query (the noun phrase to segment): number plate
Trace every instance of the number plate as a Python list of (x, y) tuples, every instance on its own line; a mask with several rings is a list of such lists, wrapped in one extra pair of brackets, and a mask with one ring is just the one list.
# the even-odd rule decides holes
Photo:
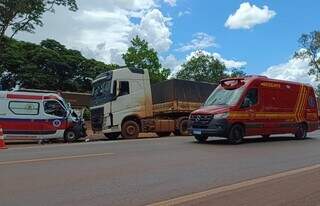
[(193, 134), (200, 135), (201, 135), (201, 131), (197, 130), (195, 130), (194, 129)]

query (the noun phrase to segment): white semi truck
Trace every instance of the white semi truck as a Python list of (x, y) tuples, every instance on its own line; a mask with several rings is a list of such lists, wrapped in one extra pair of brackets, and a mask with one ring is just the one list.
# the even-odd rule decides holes
[(176, 135), (188, 135), (188, 115), (194, 110), (200, 107), (216, 86), (208, 83), (180, 80), (174, 79), (151, 85), (148, 71), (134, 68), (123, 68), (100, 74), (93, 82), (93, 88), (91, 113), (92, 129), (96, 132), (103, 132), (106, 137), (110, 139), (117, 139), (120, 135), (124, 138), (137, 138), (141, 132), (153, 132), (160, 136), (169, 136), (172, 132)]

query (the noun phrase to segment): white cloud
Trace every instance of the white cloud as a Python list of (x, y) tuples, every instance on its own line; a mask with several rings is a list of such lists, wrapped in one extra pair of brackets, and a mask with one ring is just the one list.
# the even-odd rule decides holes
[(181, 11), (178, 13), (178, 17), (181, 17), (186, 15), (190, 15), (191, 13), (191, 11), (187, 10), (185, 11)]
[(204, 49), (209, 47), (213, 47), (217, 46), (216, 41), (215, 43), (215, 38), (205, 33), (201, 32), (194, 34), (194, 39), (190, 42), (181, 46), (181, 47), (177, 49), (177, 51), (184, 52), (194, 50), (199, 50)]
[(310, 69), (309, 62), (307, 59), (303, 60), (303, 59), (292, 58), (286, 63), (273, 66), (270, 67), (264, 72), (261, 74), (270, 78), (293, 81), (304, 83), (308, 83), (314, 86), (316, 86), (320, 83), (316, 81), (316, 77), (314, 76), (310, 76), (308, 73)]
[(143, 17), (142, 18), (140, 24), (133, 27), (133, 30), (131, 36), (139, 35), (142, 38), (148, 41), (150, 45), (158, 51), (160, 52), (165, 51), (169, 49), (172, 43), (171, 38), (170, 40), (171, 33), (169, 29), (168, 25), (171, 19), (167, 17), (164, 17), (160, 10), (156, 9), (154, 9), (149, 12)]
[[(79, 43), (81, 50), (89, 57), (96, 58), (108, 63), (115, 63), (123, 65), (124, 63), (121, 56), (126, 50), (130, 44), (130, 40), (135, 36), (138, 35), (149, 42), (150, 46), (154, 48), (159, 52), (165, 51), (169, 49), (172, 43), (170, 38), (171, 34), (169, 27), (170, 18), (165, 17), (160, 10), (152, 8), (145, 10), (135, 10), (133, 14), (133, 10), (127, 10), (116, 8), (112, 11), (102, 10), (84, 10), (80, 16), (75, 19), (86, 24), (86, 28), (83, 28), (75, 39), (77, 43)], [(133, 16), (139, 18), (141, 22), (135, 24), (129, 19)], [(105, 46), (99, 49), (99, 45), (103, 45)]]
[(219, 53), (212, 53), (205, 51), (200, 50), (192, 52), (185, 58), (188, 60), (195, 56), (195, 57), (203, 55), (207, 55), (215, 57), (215, 58), (224, 63), (227, 69), (231, 69), (235, 68), (238, 69), (243, 67), (247, 65), (247, 62), (243, 61), (238, 61), (230, 59), (226, 59), (222, 57)]
[(113, 8), (118, 8), (128, 10), (136, 10), (134, 11), (140, 10), (149, 9), (156, 6), (155, 1), (153, 0), (104, 0), (103, 2), (101, 1), (98, 3), (101, 5), (108, 5), (108, 8), (115, 9)]
[(260, 8), (254, 5), (250, 5), (250, 3), (249, 2), (245, 2), (241, 4), (239, 9), (233, 14), (231, 14), (225, 23), (225, 27), (227, 27), (231, 29), (250, 29), (254, 27), (256, 25), (268, 22), (268, 21), (276, 15), (276, 12), (272, 10), (269, 10), (268, 6), (263, 6), (263, 8)]
[(220, 54), (216, 53), (212, 53), (212, 56), (216, 57), (217, 59), (221, 61), (225, 64), (226, 68), (230, 69), (235, 68), (237, 69), (242, 68), (247, 65), (247, 62), (243, 61), (238, 61), (230, 59), (229, 60), (227, 59), (222, 58)]
[(176, 1), (178, 0), (164, 0), (164, 2), (168, 4), (172, 7), (176, 6)]
[(47, 13), (44, 17), (45, 26), (36, 30), (36, 34), (22, 33), (18, 34), (18, 38), (26, 41), (37, 42), (47, 38), (53, 38), (70, 48), (81, 50), (85, 56), (109, 63), (115, 63), (123, 65), (124, 63), (120, 55), (124, 53), (130, 44), (130, 41), (134, 35), (138, 35), (147, 40), (158, 52), (167, 51), (171, 45), (170, 18), (163, 15), (157, 3), (157, 0), (102, 0), (78, 0), (79, 11), (75, 12), (71, 12), (62, 7), (57, 7), (55, 15)]
[(181, 68), (182, 61), (177, 59), (174, 55), (171, 54), (165, 57), (160, 56), (160, 60), (163, 67), (166, 68), (170, 69), (172, 73), (171, 72), (171, 76), (175, 76), (173, 75), (176, 74)]

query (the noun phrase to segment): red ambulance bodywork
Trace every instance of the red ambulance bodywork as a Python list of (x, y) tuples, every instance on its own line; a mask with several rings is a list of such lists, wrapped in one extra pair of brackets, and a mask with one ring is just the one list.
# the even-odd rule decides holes
[[(0, 94), (0, 126), (2, 127), (6, 139), (41, 139), (66, 138), (66, 130), (70, 133), (74, 132), (75, 135), (79, 135), (78, 128), (79, 127), (72, 117), (71, 112), (72, 111), (66, 104), (62, 97), (56, 94), (44, 93), (16, 92), (1, 91)], [(53, 110), (55, 105), (60, 106), (64, 114), (59, 115), (55, 115)], [(45, 105), (51, 103), (51, 108)], [(49, 113), (48, 110), (53, 111), (53, 113)]]
[(204, 141), (210, 136), (215, 136), (226, 137), (233, 143), (240, 143), (244, 136), (262, 135), (264, 137), (268, 137), (273, 134), (280, 134), (293, 133), (298, 138), (305, 138), (307, 132), (311, 132), (318, 129), (318, 111), (316, 97), (312, 86), (293, 82), (271, 79), (261, 76), (252, 76), (243, 78), (234, 78), (222, 80), (220, 84), (207, 100), (203, 107), (191, 113), (190, 118), (190, 130), (197, 140)]

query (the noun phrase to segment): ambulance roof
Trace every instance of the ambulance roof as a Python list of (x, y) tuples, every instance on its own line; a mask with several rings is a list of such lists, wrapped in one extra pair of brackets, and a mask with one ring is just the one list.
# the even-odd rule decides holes
[(245, 80), (246, 82), (261, 81), (268, 81), (273, 82), (286, 84), (303, 85), (309, 87), (313, 87), (309, 84), (308, 84), (297, 82), (289, 81), (285, 80), (281, 80), (269, 78), (265, 76), (257, 75), (251, 75), (249, 76), (241, 77), (229, 78), (221, 80), (221, 82), (220, 83), (232, 80)]
[(0, 98), (4, 98), (20, 100), (47, 100), (51, 99), (56, 100), (63, 100), (63, 98), (57, 94), (53, 93), (46, 93), (28, 92), (10, 91), (0, 91)]

